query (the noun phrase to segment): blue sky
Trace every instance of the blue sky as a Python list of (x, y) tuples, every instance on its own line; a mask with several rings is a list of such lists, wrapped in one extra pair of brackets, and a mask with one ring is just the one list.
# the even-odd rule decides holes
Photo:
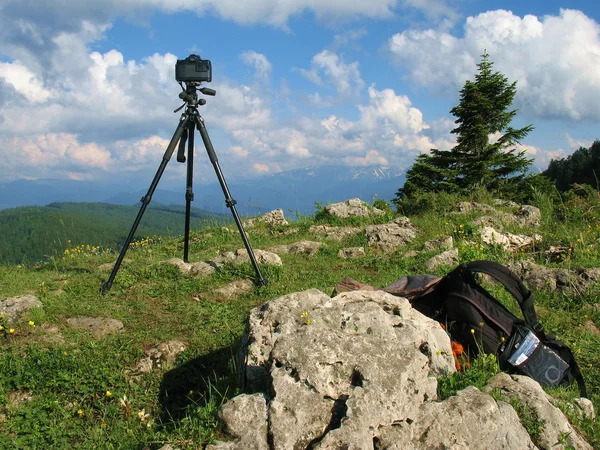
[[(180, 116), (172, 111), (180, 105), (174, 74), (175, 61), (195, 52), (213, 62), (213, 96), (201, 110), (226, 177), (251, 177), (293, 169), (326, 164), (365, 165), (377, 164), (408, 170), (417, 154), (433, 148), (450, 149), (454, 144), (452, 108), (465, 81), (473, 77), (480, 54), (486, 49), (497, 69), (517, 84), (515, 127), (533, 124), (536, 129), (521, 143), (540, 169), (546, 168), (550, 159), (564, 157), (600, 137), (600, 7), (596, 1), (569, 1), (379, 0), (361, 1), (339, 0), (48, 0), (0, 0), (0, 183), (20, 179), (128, 180), (145, 186), (156, 170)], [(197, 181), (215, 181), (202, 146), (197, 149)], [(185, 176), (185, 166), (172, 160), (163, 179), (176, 180)]]

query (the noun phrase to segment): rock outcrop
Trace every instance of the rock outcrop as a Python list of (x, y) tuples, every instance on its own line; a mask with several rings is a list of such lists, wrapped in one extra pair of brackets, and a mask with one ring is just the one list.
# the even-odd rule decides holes
[(366, 227), (366, 234), (369, 246), (375, 247), (384, 252), (392, 252), (412, 241), (417, 236), (417, 230), (408, 217), (400, 217), (388, 223), (380, 225), (371, 225)]
[[(410, 449), (456, 448), (461, 449), (537, 449), (508, 400), (511, 392), (517, 392), (505, 378), (496, 378), (488, 390), (500, 390), (508, 401), (502, 401), (472, 386), (441, 402), (437, 400), (437, 378), (455, 371), (449, 339), (439, 324), (415, 311), (407, 300), (379, 291), (356, 291), (342, 293), (333, 298), (315, 289), (288, 295), (271, 301), (251, 312), (241, 351), (241, 381), (249, 393), (236, 397), (224, 405), (219, 414), (224, 430), (232, 440), (207, 446), (211, 450), (236, 449), (272, 450), (277, 449), (367, 449), (371, 448)], [(584, 449), (590, 448), (549, 401), (540, 406), (539, 417), (556, 417), (559, 422), (558, 429), (570, 432), (573, 437), (570, 441)], [(526, 392), (544, 392), (533, 380), (521, 384), (520, 377), (508, 377), (526, 388)], [(552, 441), (556, 434), (551, 432), (547, 441)]]
[(242, 223), (245, 228), (251, 228), (256, 226), (260, 223), (264, 224), (268, 227), (280, 226), (289, 225), (285, 218), (284, 213), (282, 209), (277, 209), (264, 214), (255, 218), (246, 220)]
[(373, 215), (382, 215), (386, 213), (376, 208), (370, 206), (365, 202), (357, 198), (350, 199), (343, 202), (332, 204), (324, 207), (324, 211), (331, 216), (340, 218), (357, 217), (365, 217)]
[(507, 267), (521, 277), (529, 288), (534, 291), (538, 290), (563, 291), (572, 290), (579, 293), (585, 292), (592, 286), (600, 280), (600, 268), (579, 268), (575, 269), (557, 268), (550, 268), (538, 265), (532, 262), (520, 260), (522, 261), (508, 262)]
[(0, 314), (4, 314), (9, 322), (16, 321), (30, 309), (43, 307), (42, 303), (36, 296), (30, 295), (22, 295), (22, 296), (3, 298), (5, 299), (0, 299)]

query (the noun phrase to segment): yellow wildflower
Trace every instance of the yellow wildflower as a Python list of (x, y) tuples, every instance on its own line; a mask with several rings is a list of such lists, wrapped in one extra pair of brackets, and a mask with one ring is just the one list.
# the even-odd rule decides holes
[(28, 324), (30, 327), (35, 327), (35, 325), (34, 321), (29, 321)]

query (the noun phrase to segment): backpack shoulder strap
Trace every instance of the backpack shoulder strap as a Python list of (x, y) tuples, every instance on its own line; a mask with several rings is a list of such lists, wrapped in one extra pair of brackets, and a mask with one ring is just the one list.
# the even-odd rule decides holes
[(536, 333), (546, 345), (558, 352), (563, 359), (568, 363), (571, 368), (568, 374), (568, 381), (576, 380), (580, 393), (583, 397), (587, 397), (587, 393), (583, 377), (572, 352), (569, 347), (561, 341), (556, 339), (553, 335), (547, 334), (542, 326), (539, 322), (534, 308), (533, 297), (531, 291), (525, 287), (516, 274), (503, 265), (492, 261), (479, 260), (465, 265), (465, 268), (470, 272), (475, 272), (486, 273), (502, 284), (513, 296), (518, 302), (526, 322)]
[(544, 333), (544, 329), (539, 322), (534, 308), (533, 297), (531, 291), (525, 287), (525, 286), (516, 274), (503, 265), (492, 261), (478, 260), (465, 265), (466, 270), (470, 272), (476, 272), (488, 274), (505, 287), (517, 301), (523, 314), (526, 323), (537, 333)]

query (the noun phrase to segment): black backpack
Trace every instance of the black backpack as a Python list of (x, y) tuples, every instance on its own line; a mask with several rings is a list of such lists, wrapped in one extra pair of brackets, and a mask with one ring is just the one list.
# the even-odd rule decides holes
[[(452, 340), (461, 344), (471, 357), (475, 357), (481, 352), (496, 355), (500, 370), (527, 375), (546, 386), (566, 385), (576, 380), (582, 396), (587, 397), (583, 378), (571, 350), (564, 343), (545, 331), (539, 322), (535, 311), (532, 293), (526, 288), (517, 275), (501, 264), (490, 261), (477, 261), (467, 264), (462, 264), (442, 278), (431, 275), (417, 275), (404, 277), (383, 289), (387, 293), (408, 298), (414, 308), (444, 325)], [(503, 285), (518, 302), (524, 318), (518, 318), (476, 281), (475, 273), (487, 274)], [(375, 289), (347, 278), (336, 286), (336, 292), (358, 289)]]

